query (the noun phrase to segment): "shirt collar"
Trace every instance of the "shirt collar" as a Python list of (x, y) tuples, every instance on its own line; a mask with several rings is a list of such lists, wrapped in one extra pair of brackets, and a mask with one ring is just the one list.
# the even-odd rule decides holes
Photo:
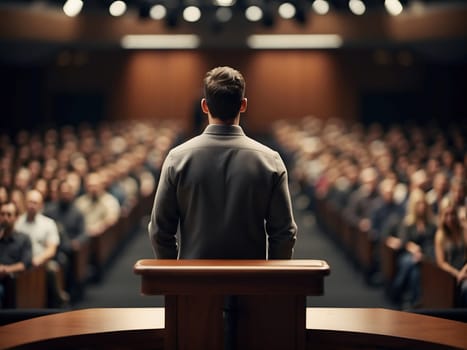
[(229, 125), (213, 124), (209, 124), (204, 131), (204, 133), (209, 134), (225, 135), (229, 135), (244, 136), (245, 135), (242, 128), (238, 125)]

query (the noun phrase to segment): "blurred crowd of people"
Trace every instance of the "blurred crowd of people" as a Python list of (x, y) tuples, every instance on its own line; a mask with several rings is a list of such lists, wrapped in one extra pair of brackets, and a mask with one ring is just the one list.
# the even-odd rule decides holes
[[(296, 121), (278, 121), (273, 126), (273, 134), (282, 151), (290, 169), (292, 179), (300, 184), (300, 189), (310, 198), (310, 209), (315, 210), (317, 201), (325, 201), (347, 224), (365, 234), (375, 245), (385, 244), (397, 252), (397, 271), (388, 291), (390, 296), (397, 304), (407, 303), (414, 308), (420, 301), (420, 261), (425, 258), (431, 260), (457, 280), (459, 291), (459, 303), (467, 307), (467, 221), (466, 217), (467, 125), (448, 125), (440, 126), (428, 123), (422, 126), (414, 124), (384, 126), (377, 124), (365, 126), (361, 123), (336, 119), (323, 120), (312, 116), (308, 116)], [(380, 278), (380, 250), (375, 248), (371, 268), (368, 272), (369, 281), (377, 283)]]
[(100, 235), (123, 215), (129, 213), (141, 197), (153, 195), (162, 163), (168, 150), (176, 141), (179, 131), (174, 123), (166, 121), (155, 123), (140, 121), (103, 122), (97, 127), (84, 123), (76, 127), (66, 126), (39, 131), (21, 130), (14, 136), (5, 133), (0, 135), (0, 303), (4, 292), (3, 281), (11, 275), (34, 266), (47, 266), (48, 307), (62, 307), (68, 303), (74, 285), (70, 262), (70, 254), (91, 237)]

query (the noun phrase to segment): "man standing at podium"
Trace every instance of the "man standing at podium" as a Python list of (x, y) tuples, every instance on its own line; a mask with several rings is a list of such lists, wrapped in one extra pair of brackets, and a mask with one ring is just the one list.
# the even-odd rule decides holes
[[(201, 135), (195, 137), (171, 150), (164, 161), (149, 224), (149, 234), (155, 254), (159, 259), (291, 259), (297, 230), (293, 216), (286, 169), (278, 153), (246, 136), (240, 126), (240, 114), (246, 111), (245, 82), (240, 72), (229, 67), (217, 67), (207, 73), (204, 80), (204, 97), (201, 101), (201, 108), (208, 118), (209, 124)], [(180, 224), (179, 242), (176, 234)]]
[[(208, 117), (209, 124), (202, 134), (191, 139), (170, 151), (163, 164), (149, 225), (149, 234), (155, 254), (159, 259), (291, 259), (297, 230), (293, 216), (286, 169), (278, 153), (246, 136), (240, 126), (240, 114), (246, 111), (245, 84), (243, 76), (237, 71), (229, 67), (217, 67), (208, 72), (204, 80), (204, 97), (201, 101), (201, 109)], [(237, 310), (237, 298), (232, 296), (226, 298), (224, 307), (225, 349), (236, 349)], [(180, 225), (180, 241), (175, 238)]]

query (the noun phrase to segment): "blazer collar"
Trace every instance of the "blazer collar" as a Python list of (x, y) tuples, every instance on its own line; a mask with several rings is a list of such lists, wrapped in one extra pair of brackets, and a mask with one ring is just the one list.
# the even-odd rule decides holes
[(240, 126), (236, 125), (227, 125), (209, 124), (204, 131), (205, 134), (229, 135), (243, 136), (245, 135), (242, 128)]

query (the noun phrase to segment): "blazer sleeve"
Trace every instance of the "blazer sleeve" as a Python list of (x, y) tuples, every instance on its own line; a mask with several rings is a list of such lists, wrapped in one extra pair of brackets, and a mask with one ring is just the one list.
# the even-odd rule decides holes
[(271, 195), (270, 200), (268, 213), (266, 219), (266, 229), (268, 236), (268, 259), (290, 259), (293, 254), (293, 248), (296, 240), (297, 226), (294, 220), (290, 195), (288, 185), (288, 179), (286, 167), (278, 154), (276, 154), (277, 172), (278, 177), (274, 184)]
[(176, 187), (171, 176), (171, 172), (173, 172), (172, 159), (169, 153), (162, 167), (159, 181), (154, 200), (150, 221), (148, 227), (149, 237), (151, 241), (153, 250), (157, 258), (164, 259), (176, 259), (178, 255), (178, 246), (176, 236), (179, 220), (179, 212), (176, 197)]

